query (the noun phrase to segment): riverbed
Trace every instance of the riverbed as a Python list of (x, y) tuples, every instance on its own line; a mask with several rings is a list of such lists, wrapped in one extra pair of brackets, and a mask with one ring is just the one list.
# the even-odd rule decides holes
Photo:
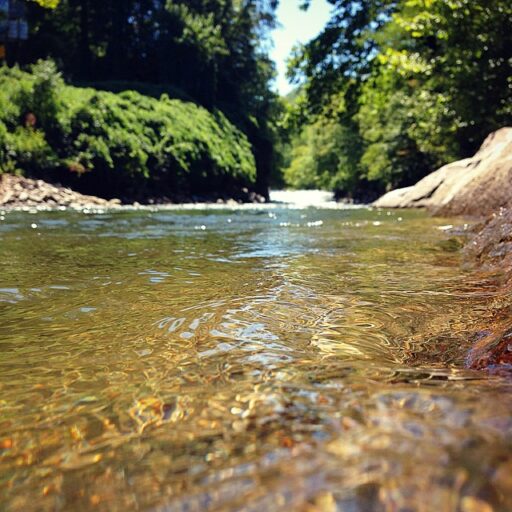
[(416, 211), (389, 211), (339, 205), (325, 197), (294, 199), (292, 204), (281, 203), (228, 207), (224, 205), (163, 208), (38, 212), (0, 212), (0, 510), (67, 510), (152, 511), (238, 510), (503, 512), (512, 510), (512, 387), (505, 376), (465, 369), (465, 357), (475, 338), (475, 325), (485, 317), (495, 290), (461, 267), (460, 247), (465, 228), (461, 219), (435, 219)]

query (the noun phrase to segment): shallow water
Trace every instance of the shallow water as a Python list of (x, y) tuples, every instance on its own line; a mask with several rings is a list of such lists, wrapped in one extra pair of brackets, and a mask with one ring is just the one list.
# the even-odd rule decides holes
[(181, 511), (209, 510), (388, 511), (512, 511), (512, 388), (506, 378), (463, 369), (476, 317), (485, 317), (494, 290), (478, 287), (474, 277), (461, 271), (457, 243), (445, 231), (446, 220), (431, 219), (418, 212), (383, 212), (364, 209), (293, 209), (277, 205), (261, 207), (71, 213), (67, 212), (7, 213), (0, 216), (0, 510), (122, 510)]

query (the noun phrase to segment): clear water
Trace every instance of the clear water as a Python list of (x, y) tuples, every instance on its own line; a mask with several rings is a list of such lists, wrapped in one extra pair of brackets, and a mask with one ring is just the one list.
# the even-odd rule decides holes
[(71, 213), (67, 212), (7, 213), (0, 216), (0, 511), (108, 510), (197, 511), (201, 510), (396, 511), (512, 511), (512, 398), (510, 383), (504, 378), (463, 369), (476, 318), (485, 317), (492, 295), (461, 270), (457, 245), (442, 228), (448, 221), (431, 219), (418, 212), (380, 212), (363, 209), (295, 209), (278, 205), (262, 207)]

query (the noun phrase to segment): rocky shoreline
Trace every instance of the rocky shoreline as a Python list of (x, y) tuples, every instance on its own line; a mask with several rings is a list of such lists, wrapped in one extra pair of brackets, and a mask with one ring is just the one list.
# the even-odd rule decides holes
[(56, 184), (51, 184), (42, 180), (37, 180), (9, 174), (0, 174), (0, 207), (5, 210), (20, 210), (29, 209), (48, 210), (69, 208), (79, 210), (86, 208), (116, 208), (124, 206), (140, 207), (144, 205), (162, 205), (180, 203), (212, 203), (230, 205), (237, 205), (241, 203), (265, 203), (265, 197), (243, 188), (236, 198), (220, 197), (178, 197), (174, 200), (166, 197), (158, 198), (149, 198), (145, 203), (133, 202), (124, 203), (119, 199), (106, 199), (94, 196), (82, 194), (69, 188)]
[(2, 174), (0, 177), (0, 207), (7, 209), (37, 208), (42, 209), (53, 209), (61, 207), (75, 209), (82, 209), (88, 207), (115, 207), (120, 205), (122, 201), (115, 199), (111, 200), (107, 200), (93, 196), (84, 195), (64, 187), (50, 184), (41, 180), (35, 180), (8, 174)]
[(493, 321), (483, 322), (478, 331), (474, 333), (475, 342), (468, 355), (466, 363), (469, 368), (493, 371), (512, 370), (512, 127), (504, 127), (489, 135), (473, 157), (448, 164), (428, 175), (413, 186), (392, 190), (373, 203), (377, 208), (423, 208), (438, 216), (470, 216), (479, 220), (475, 226), (463, 250), (465, 264), (475, 271), (493, 276), (495, 287), (493, 298), (489, 303), (489, 313)]

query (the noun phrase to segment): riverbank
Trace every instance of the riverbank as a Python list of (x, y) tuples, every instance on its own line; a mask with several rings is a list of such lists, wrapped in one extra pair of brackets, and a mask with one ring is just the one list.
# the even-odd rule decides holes
[(60, 184), (82, 194), (108, 199), (119, 198), (123, 203), (168, 201), (179, 202), (206, 198), (243, 200), (253, 189), (265, 194), (265, 182), (258, 179), (253, 148), (246, 135), (220, 111), (207, 109), (195, 103), (162, 96), (158, 99), (127, 90), (119, 94), (67, 85), (51, 62), (39, 62), (28, 72), (6, 67), (0, 68), (0, 173), (9, 173)]
[[(28, 209), (49, 210), (61, 208), (67, 208), (79, 210), (86, 208), (116, 208), (124, 205), (135, 207), (142, 206), (137, 202), (124, 202), (119, 199), (106, 199), (95, 196), (82, 194), (69, 188), (60, 185), (9, 174), (0, 174), (0, 207), (7, 210), (18, 209)], [(212, 203), (232, 205), (243, 203), (265, 203), (265, 197), (243, 188), (233, 197), (215, 195), (207, 196), (178, 196), (173, 198), (165, 197), (150, 198), (143, 204), (152, 205), (158, 205), (182, 203)]]
[(62, 207), (68, 207), (74, 209), (80, 209), (86, 207), (115, 207), (120, 205), (121, 201), (117, 199), (108, 200), (93, 196), (81, 194), (68, 188), (48, 183), (42, 180), (34, 180), (18, 176), (3, 173), (0, 177), (0, 206), (4, 209), (36, 208), (45, 209), (50, 209)]
[(486, 221), (476, 226), (473, 235), (469, 240), (464, 249), (465, 262), (491, 281), (495, 293), (489, 303), (490, 322), (482, 323), (480, 332), (475, 333), (476, 341), (468, 354), (467, 365), (473, 369), (503, 370), (512, 370), (512, 220), (512, 208), (502, 209), (488, 217)]
[(373, 203), (377, 208), (422, 208), (437, 216), (465, 216), (477, 221), (463, 250), (465, 266), (482, 275), (482, 289), (488, 285), (493, 290), (485, 320), (481, 322), (480, 330), (474, 333), (475, 344), (467, 356), (467, 366), (476, 369), (512, 369), (512, 322), (511, 318), (512, 304), (511, 296), (512, 284), (512, 194), (510, 186), (512, 182), (512, 127), (503, 127), (489, 135), (473, 157), (450, 163), (433, 172), (412, 186), (400, 189), (392, 190)]

